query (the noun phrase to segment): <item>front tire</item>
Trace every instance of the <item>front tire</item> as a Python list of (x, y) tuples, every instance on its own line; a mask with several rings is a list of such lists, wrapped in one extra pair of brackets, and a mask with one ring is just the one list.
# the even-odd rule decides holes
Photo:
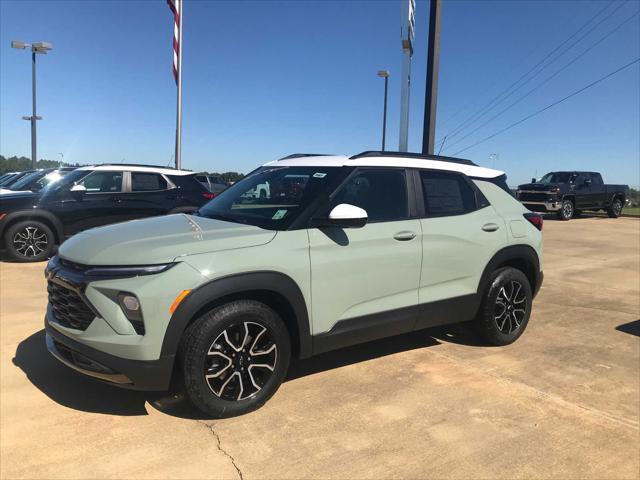
[(620, 215), (622, 211), (623, 207), (622, 202), (619, 198), (615, 198), (612, 203), (610, 207), (607, 209), (607, 213), (610, 218), (618, 218)]
[(45, 224), (41, 222), (33, 220), (20, 221), (10, 226), (5, 233), (4, 240), (5, 247), (10, 258), (18, 262), (33, 262), (42, 261), (50, 257), (53, 252), (55, 245), (55, 238), (51, 229)]
[(496, 270), (492, 275), (489, 286), (483, 299), (476, 322), (481, 337), (489, 344), (499, 346), (511, 344), (519, 338), (527, 327), (532, 308), (532, 291), (528, 279), (521, 271), (511, 267), (507, 267)]
[(562, 205), (560, 209), (557, 213), (558, 219), (565, 221), (569, 220), (573, 217), (574, 213), (574, 203), (570, 200), (563, 200)]
[(261, 407), (276, 391), (284, 379), (288, 369), (291, 349), (289, 334), (279, 315), (265, 304), (251, 300), (238, 300), (218, 307), (206, 313), (195, 321), (186, 331), (181, 348), (181, 356), (186, 393), (197, 408), (215, 418), (225, 418), (243, 414)]

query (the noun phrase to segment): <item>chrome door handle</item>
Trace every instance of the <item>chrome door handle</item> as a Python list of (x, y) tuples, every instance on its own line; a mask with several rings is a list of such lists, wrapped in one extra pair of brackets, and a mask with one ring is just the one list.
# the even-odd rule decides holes
[(500, 226), (494, 223), (488, 223), (482, 226), (482, 230), (488, 232), (493, 232), (498, 230)]
[(416, 233), (411, 231), (403, 231), (396, 233), (393, 238), (396, 240), (401, 241), (408, 241), (413, 239), (416, 237)]

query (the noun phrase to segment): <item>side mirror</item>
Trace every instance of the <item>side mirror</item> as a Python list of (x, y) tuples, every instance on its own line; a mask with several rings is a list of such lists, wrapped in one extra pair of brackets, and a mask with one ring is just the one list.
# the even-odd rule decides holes
[(83, 185), (73, 185), (70, 190), (72, 196), (78, 201), (82, 199), (87, 190)]
[(331, 225), (337, 226), (343, 228), (360, 228), (366, 225), (368, 218), (367, 212), (363, 209), (350, 204), (339, 204), (330, 211), (328, 220)]
[(531, 183), (536, 183), (536, 179), (534, 176), (531, 180)]

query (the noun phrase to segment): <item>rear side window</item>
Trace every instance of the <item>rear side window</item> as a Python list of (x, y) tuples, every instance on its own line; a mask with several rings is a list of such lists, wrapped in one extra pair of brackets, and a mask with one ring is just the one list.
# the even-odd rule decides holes
[(137, 172), (131, 172), (131, 188), (133, 192), (165, 190), (167, 189), (167, 181), (160, 175), (155, 173)]
[(468, 213), (476, 209), (476, 203), (475, 192), (463, 176), (459, 174), (443, 172), (420, 171), (423, 190), (425, 211), (427, 217), (431, 217), (450, 216)]
[(187, 175), (167, 175), (172, 183), (179, 188), (184, 190), (198, 192), (208, 192), (207, 188), (197, 179), (201, 176), (191, 174)]
[(408, 202), (406, 178), (406, 173), (404, 169), (375, 169), (367, 170), (363, 169), (357, 171), (334, 195), (332, 199), (332, 206), (344, 203), (353, 205), (362, 208), (367, 212), (369, 221), (375, 222), (404, 220), (408, 218)]
[(591, 177), (592, 185), (603, 185), (603, 181), (600, 173), (591, 173)]

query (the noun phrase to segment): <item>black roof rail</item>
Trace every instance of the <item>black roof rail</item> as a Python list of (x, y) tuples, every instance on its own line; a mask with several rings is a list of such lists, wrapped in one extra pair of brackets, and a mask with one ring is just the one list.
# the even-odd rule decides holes
[(372, 157), (395, 157), (412, 158), (448, 162), (476, 166), (478, 165), (470, 160), (436, 155), (427, 155), (419, 153), (415, 153), (391, 151), (365, 151), (355, 155), (351, 156), (350, 159), (354, 159)]
[(295, 153), (278, 159), (278, 161), (279, 161), (297, 158), (306, 157), (327, 156), (334, 156), (330, 154), (320, 154), (300, 153)]

